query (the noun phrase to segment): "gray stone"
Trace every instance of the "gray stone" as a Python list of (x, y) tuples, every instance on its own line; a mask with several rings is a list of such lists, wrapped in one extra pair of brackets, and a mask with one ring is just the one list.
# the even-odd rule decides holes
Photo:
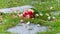
[[(8, 29), (7, 31), (15, 34), (15, 33), (18, 34), (34, 34), (38, 32), (43, 32), (47, 30), (47, 27), (45, 26), (40, 26), (38, 27), (37, 25), (33, 24), (28, 25), (26, 24), (20, 23), (14, 27)], [(20, 26), (19, 27), (19, 25), (20, 25)]]

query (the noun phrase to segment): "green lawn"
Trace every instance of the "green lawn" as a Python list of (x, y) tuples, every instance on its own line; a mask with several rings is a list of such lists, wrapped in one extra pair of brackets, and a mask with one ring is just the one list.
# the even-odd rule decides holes
[[(57, 20), (58, 21), (46, 21), (39, 19), (41, 17), (37, 17), (33, 19), (27, 19), (24, 21), (28, 22), (29, 21), (35, 24), (40, 24), (41, 25), (48, 26), (49, 29), (45, 32), (39, 32), (36, 34), (55, 34), (59, 33), (60, 27), (60, 16), (56, 16), (58, 17)], [(7, 29), (14, 26), (19, 23), (20, 18), (19, 17), (15, 18), (11, 17), (13, 16), (9, 14), (5, 14), (1, 15), (0, 16), (2, 16), (3, 20), (0, 21), (2, 24), (0, 24), (0, 33), (3, 34), (11, 34), (11, 33), (6, 31)], [(38, 21), (37, 22), (37, 20), (38, 20)]]
[[(43, 3), (42, 4), (38, 3), (34, 4), (31, 4), (32, 0), (23, 0), (25, 1), (21, 0), (11, 0), (13, 1), (9, 0), (0, 0), (0, 8), (6, 8), (18, 6), (29, 5), (29, 4), (36, 7), (36, 9), (44, 11), (47, 10), (51, 10), (49, 9), (51, 6), (55, 8), (51, 9), (54, 10), (60, 11), (60, 7), (59, 9), (60, 5), (60, 2), (54, 1), (56, 2), (51, 1), (51, 3), (49, 2), (50, 0), (47, 2), (43, 2), (42, 0)], [(36, 23), (46, 26), (50, 27), (49, 28), (46, 32), (39, 32), (36, 34), (55, 34), (60, 33), (59, 29), (60, 31), (60, 16), (57, 16), (57, 21), (53, 22), (55, 21), (45, 21), (38, 18), (33, 19), (29, 19), (27, 20), (26, 18), (26, 23), (28, 20), (31, 21), (33, 23), (38, 24)], [(4, 18), (2, 19), (4, 20), (0, 21), (2, 24), (0, 26), (0, 34), (12, 34), (8, 32), (5, 30), (7, 29), (14, 26), (19, 23), (19, 19), (20, 21), (19, 17), (15, 18), (14, 18), (10, 16), (9, 17), (9, 13), (8, 15), (6, 14), (4, 15), (0, 15)], [(39, 1), (41, 0), (37, 0)], [(36, 21), (37, 20), (39, 21)]]
[(0, 21), (2, 24), (0, 24), (0, 34), (11, 34), (5, 30), (7, 30), (7, 29), (13, 26), (14, 26), (19, 23), (19, 18), (18, 17), (16, 18), (10, 17), (12, 16), (5, 14), (7, 15), (1, 15), (3, 19), (3, 20)]

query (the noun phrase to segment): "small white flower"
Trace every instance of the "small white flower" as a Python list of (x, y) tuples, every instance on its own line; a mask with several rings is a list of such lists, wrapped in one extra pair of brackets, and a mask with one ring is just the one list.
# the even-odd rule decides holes
[(20, 22), (24, 22), (24, 20), (20, 20)]
[(24, 15), (22, 14), (18, 15), (20, 16)]
[(34, 19), (33, 17), (32, 19)]
[(55, 17), (51, 17), (54, 19), (55, 19)]
[(2, 24), (1, 22), (0, 25)]
[(40, 14), (40, 16), (43, 16), (43, 14)]
[(41, 25), (37, 24), (38, 27)]
[(46, 16), (49, 16), (48, 12), (47, 14), (46, 12)]
[(34, 15), (38, 16), (40, 15), (36, 14)]
[(17, 14), (17, 16), (21, 17), (23, 15), (21, 14)]
[(25, 24), (29, 25), (31, 23), (29, 21)]
[(53, 9), (53, 7), (50, 7), (50, 9)]
[(49, 20), (52, 18), (49, 16), (48, 19)]

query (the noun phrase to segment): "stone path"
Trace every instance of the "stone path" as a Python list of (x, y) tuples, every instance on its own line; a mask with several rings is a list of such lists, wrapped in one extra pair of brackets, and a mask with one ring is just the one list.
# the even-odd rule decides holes
[(21, 23), (20, 23), (16, 26), (8, 29), (7, 31), (12, 33), (15, 34), (34, 34), (38, 32), (46, 31), (47, 29), (48, 28), (44, 26), (40, 26), (33, 24), (29, 24), (29, 25)]
[(6, 13), (10, 13), (18, 11), (23, 12), (23, 11), (28, 9), (33, 8), (33, 7), (29, 5), (24, 5), (26, 6), (20, 6), (16, 7), (6, 8), (0, 9), (0, 12)]

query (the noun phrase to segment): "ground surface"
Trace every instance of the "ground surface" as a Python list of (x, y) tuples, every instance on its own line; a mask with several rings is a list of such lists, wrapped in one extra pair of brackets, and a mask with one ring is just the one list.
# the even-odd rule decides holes
[(33, 24), (29, 24), (29, 25), (22, 23), (20, 23), (16, 26), (8, 29), (7, 31), (15, 34), (15, 33), (18, 34), (34, 34), (38, 32), (43, 32), (47, 30), (48, 28), (45, 26), (41, 26)]

